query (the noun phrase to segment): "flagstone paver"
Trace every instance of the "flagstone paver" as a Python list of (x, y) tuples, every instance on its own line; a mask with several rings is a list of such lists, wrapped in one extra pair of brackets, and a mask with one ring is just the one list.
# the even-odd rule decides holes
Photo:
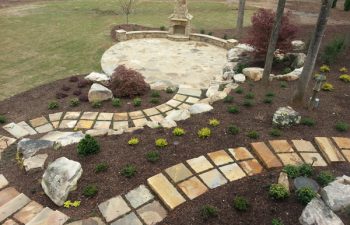
[(75, 120), (79, 119), (79, 117), (81, 113), (81, 112), (76, 111), (74, 112), (66, 112), (63, 118), (65, 120)]
[(156, 115), (160, 113), (156, 108), (151, 108), (143, 110), (144, 112), (147, 116), (151, 116)]
[(113, 117), (113, 120), (116, 121), (127, 121), (128, 119), (128, 113), (115, 113)]
[(7, 187), (9, 188), (6, 188), (0, 191), (0, 207), (4, 205), (11, 200), (16, 197), (20, 194), (16, 189), (12, 187)]
[(269, 142), (272, 147), (276, 153), (283, 153), (290, 152), (294, 152), (294, 151), (291, 145), (285, 140), (270, 140)]
[(310, 164), (312, 164), (314, 166), (327, 166), (327, 164), (320, 154), (316, 152), (315, 153), (311, 153), (304, 152), (300, 153), (301, 156), (305, 162), (305, 163)]
[(316, 148), (314, 146), (311, 142), (303, 140), (292, 140), (293, 143), (295, 147), (298, 152), (317, 152)]
[(160, 112), (164, 113), (173, 109), (173, 108), (165, 104), (161, 104), (163, 105), (160, 105), (156, 107)]
[(128, 224), (133, 225), (143, 225), (143, 224), (140, 220), (136, 215), (134, 212), (129, 213), (128, 215), (124, 216), (121, 218), (110, 224), (113, 225), (130, 225)]
[(82, 120), (96, 120), (97, 116), (98, 116), (99, 112), (84, 112), (80, 118)]
[(334, 137), (332, 138), (337, 145), (338, 147), (339, 148), (343, 150), (345, 149), (350, 150), (350, 138), (340, 137)]
[(137, 210), (137, 214), (144, 220), (147, 225), (152, 225), (157, 223), (161, 221), (166, 217), (167, 213), (167, 212), (161, 205), (158, 201), (153, 201), (153, 202), (146, 205)]
[(215, 188), (223, 185), (227, 183), (227, 181), (225, 177), (216, 169), (213, 169), (209, 171), (201, 174), (199, 175), (200, 177), (203, 181), (210, 189), (214, 189)]
[(167, 102), (166, 103), (166, 104), (175, 108), (181, 104), (181, 102), (173, 99), (172, 99)]
[(63, 113), (64, 112), (59, 112), (57, 113), (49, 114), (49, 120), (52, 122), (61, 120)]
[(127, 213), (130, 212), (131, 209), (130, 208), (125, 201), (121, 196), (116, 196), (98, 205), (98, 207), (100, 211), (108, 223)]
[(113, 122), (113, 129), (119, 130), (124, 129), (130, 128), (129, 127), (129, 125), (128, 121), (116, 121), (118, 122)]
[(182, 182), (178, 184), (179, 188), (185, 193), (188, 198), (192, 200), (197, 197), (203, 194), (208, 191), (208, 189), (197, 177), (193, 177), (189, 179)]
[(233, 162), (233, 160), (226, 151), (222, 150), (214, 152), (212, 152), (207, 154), (214, 163), (214, 164), (218, 166), (226, 164)]
[(255, 151), (259, 158), (265, 165), (268, 168), (281, 167), (282, 165), (278, 158), (273, 153), (267, 146), (264, 142), (254, 142), (256, 143), (251, 143), (252, 146), (254, 151)]
[(41, 134), (43, 133), (47, 133), (53, 130), (55, 128), (49, 123), (46, 124), (35, 128), (36, 131)]
[(11, 219), (7, 219), (2, 225), (20, 225), (18, 223)]
[(184, 198), (169, 181), (163, 174), (160, 173), (156, 175), (147, 179), (148, 184), (152, 189), (161, 199), (169, 208), (169, 209), (173, 209), (175, 208), (186, 201)]
[(154, 115), (156, 116), (152, 116), (150, 117), (151, 121), (160, 123), (160, 122), (164, 120), (164, 117), (161, 115)]
[(77, 120), (62, 120), (59, 126), (60, 129), (70, 129), (74, 128), (77, 122)]
[(28, 223), (25, 225), (63, 225), (69, 218), (69, 217), (62, 213), (56, 210), (56, 211), (53, 210), (47, 207), (46, 207), (39, 213)]
[(229, 148), (228, 150), (231, 155), (238, 161), (241, 160), (251, 159), (255, 158), (253, 156), (246, 148), (242, 147), (237, 147), (239, 148)]
[(97, 120), (110, 120), (108, 121), (112, 120), (113, 116), (113, 113), (100, 113), (98, 116)]
[(34, 135), (38, 133), (28, 124), (24, 121), (22, 121), (18, 123), (17, 124), (27, 131), (29, 134), (30, 135)]
[(178, 93), (178, 94), (189, 95), (187, 96), (201, 97), (202, 93), (203, 92), (199, 89), (191, 88), (179, 88)]
[[(100, 218), (96, 217), (91, 217), (89, 218), (77, 221), (67, 224), (65, 225), (105, 225), (105, 224)], [(125, 224), (129, 224), (128, 223), (125, 223)], [(129, 223), (130, 224), (131, 224), (133, 223)]]
[(169, 176), (175, 183), (182, 181), (193, 175), (191, 171), (182, 163), (180, 163), (166, 169), (165, 170), (165, 171)]
[(43, 125), (48, 123), (49, 121), (43, 116), (36, 118), (29, 121), (32, 126), (33, 127), (35, 128)]
[(200, 101), (200, 99), (198, 98), (192, 97), (188, 97), (190, 98), (186, 99), (186, 102), (189, 103), (194, 104)]
[(199, 156), (201, 157), (194, 158), (186, 161), (195, 172), (198, 173), (202, 172), (209, 169), (213, 168), (213, 165), (203, 156)]
[(60, 121), (53, 121), (55, 122), (51, 122), (52, 126), (56, 129), (60, 127), (59, 126)]
[(4, 150), (9, 146), (16, 142), (16, 139), (9, 137), (0, 135), (0, 152), (1, 154), (2, 150)]
[(173, 99), (179, 101), (183, 101), (181, 102), (185, 101), (188, 96), (179, 94), (176, 94), (173, 98)]
[(111, 121), (96, 121), (94, 125), (94, 129), (109, 129), (111, 125)]
[(146, 118), (141, 118), (133, 120), (133, 122), (136, 128), (137, 127), (142, 127), (146, 125), (148, 121)]
[(80, 119), (82, 120), (79, 120), (75, 127), (77, 129), (91, 129), (93, 125), (94, 121), (92, 120), (86, 120)]
[(137, 208), (142, 205), (151, 200), (155, 198), (154, 197), (149, 190), (145, 185), (140, 185), (140, 186), (132, 190), (125, 195), (126, 198), (133, 208)]
[(14, 215), (13, 217), (18, 221), (25, 224), (29, 222), (39, 213), (43, 210), (43, 206), (40, 204), (34, 201), (31, 201), (31, 202)]
[(340, 152), (331, 141), (329, 138), (325, 137), (315, 137), (316, 144), (317, 144), (319, 148), (322, 152), (326, 159), (326, 160), (328, 163), (340, 161), (345, 161), (344, 157), (342, 156)]
[(4, 131), (5, 130), (13, 136), (17, 138), (21, 138), (25, 136), (29, 135), (29, 132), (20, 126), (14, 123), (10, 123), (4, 126), (3, 127)]
[(239, 162), (239, 164), (246, 173), (250, 176), (258, 174), (262, 172), (263, 168), (260, 164), (256, 159), (250, 159), (252, 160), (248, 160)]
[(23, 207), (30, 202), (30, 199), (25, 195), (21, 193), (14, 198), (9, 201), (0, 207), (0, 222), (2, 222), (8, 218), (10, 216)]
[(219, 167), (219, 169), (229, 181), (234, 181), (242, 178), (246, 176), (246, 175), (242, 169), (237, 165), (239, 164), (234, 163), (233, 164), (229, 164), (224, 166)]
[(183, 103), (176, 108), (185, 110), (190, 108), (191, 106), (191, 105), (184, 103)]
[(297, 153), (282, 153), (277, 155), (279, 156), (279, 157), (284, 165), (298, 165), (303, 163), (303, 161), (299, 156)]
[(0, 174), (0, 190), (6, 187), (9, 183), (5, 177), (4, 178), (3, 174)]

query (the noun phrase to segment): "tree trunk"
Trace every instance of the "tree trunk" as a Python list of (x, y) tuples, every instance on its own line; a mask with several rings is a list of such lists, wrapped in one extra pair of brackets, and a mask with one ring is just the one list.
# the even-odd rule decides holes
[(247, 0), (239, 0), (239, 5), (237, 18), (236, 31), (236, 37), (237, 39), (241, 38), (242, 34), (244, 18), (245, 2)]
[(279, 35), (282, 19), (284, 11), (286, 0), (279, 0), (277, 8), (276, 17), (271, 34), (269, 42), (268, 50), (266, 56), (264, 69), (263, 76), (263, 81), (265, 86), (268, 86), (269, 82), (269, 79), (272, 67), (273, 60), (275, 49), (276, 51), (276, 46)]
[(307, 55), (303, 69), (299, 79), (297, 88), (293, 96), (292, 102), (295, 104), (302, 105), (305, 101), (305, 94), (307, 90), (309, 82), (310, 82), (315, 65), (317, 57), (325, 30), (333, 0), (322, 0), (321, 10), (320, 11), (316, 27), (310, 43)]

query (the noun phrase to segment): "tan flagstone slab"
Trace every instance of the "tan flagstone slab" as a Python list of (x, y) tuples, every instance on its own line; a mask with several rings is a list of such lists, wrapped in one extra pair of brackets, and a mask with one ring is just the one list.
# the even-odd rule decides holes
[(196, 173), (199, 173), (206, 170), (213, 168), (213, 165), (203, 156), (199, 156), (201, 157), (194, 158), (186, 161), (190, 166)]
[(28, 124), (24, 121), (22, 121), (17, 124), (27, 131), (30, 135), (34, 135), (38, 133)]
[[(14, 138), (12, 138), (5, 136), (0, 135), (0, 152), (2, 152), (2, 150), (8, 149), (6, 148), (16, 142), (16, 139)], [(1, 159), (1, 154), (0, 157)]]
[(137, 111), (129, 112), (129, 115), (131, 119), (137, 119), (145, 117), (144, 116), (143, 112), (139, 110), (140, 111)]
[(6, 188), (0, 191), (0, 207), (2, 206), (20, 194), (16, 189), (12, 187), (7, 187), (9, 188)]
[(115, 113), (113, 117), (113, 120), (116, 121), (124, 121), (128, 120), (128, 113), (124, 112), (126, 113)]
[(23, 160), (23, 165), (26, 171), (29, 171), (35, 169), (43, 169), (44, 167), (45, 162), (48, 156), (48, 154), (37, 154), (33, 156)]
[(23, 207), (30, 202), (30, 200), (27, 196), (22, 193), (9, 201), (0, 207), (0, 222), (2, 222), (7, 218)]
[(192, 200), (197, 197), (203, 194), (208, 191), (208, 189), (197, 177), (193, 177), (189, 179), (178, 184), (179, 188), (185, 193), (188, 198)]
[(297, 153), (282, 153), (278, 154), (278, 155), (284, 165), (299, 165), (303, 163), (303, 161), (299, 156)]
[(191, 176), (193, 175), (191, 171), (182, 163), (180, 163), (178, 164), (173, 166), (166, 169), (165, 170), (165, 171), (174, 182), (176, 183), (186, 179)]
[(96, 121), (94, 125), (94, 129), (109, 129), (111, 125), (111, 121)]
[(162, 221), (167, 215), (167, 212), (161, 205), (158, 201), (153, 201), (153, 202), (146, 205), (137, 210), (137, 213), (143, 220), (147, 225), (153, 225), (157, 223)]
[(177, 111), (177, 109), (173, 109), (164, 113), (167, 115), (168, 115), (172, 113), (173, 111)]
[(246, 176), (245, 172), (241, 169), (237, 163), (232, 163), (234, 164), (230, 164), (223, 166), (219, 167), (219, 169), (229, 181), (234, 181), (242, 178)]
[(331, 140), (325, 137), (315, 137), (315, 139), (316, 143), (323, 154), (323, 155), (328, 163), (340, 161), (345, 161), (344, 157), (343, 157), (339, 151), (331, 141)]
[(127, 200), (133, 208), (137, 208), (142, 205), (151, 200), (155, 198), (154, 197), (149, 190), (145, 185), (141, 185), (136, 188), (128, 192), (125, 196)]
[(52, 122), (61, 120), (61, 118), (63, 114), (63, 112), (59, 112), (57, 113), (49, 114), (49, 120)]
[(121, 218), (110, 224), (113, 225), (130, 225), (128, 224), (133, 225), (143, 225), (143, 224), (140, 220), (136, 215), (134, 212), (129, 213), (128, 215), (124, 216)]
[(171, 210), (175, 208), (186, 201), (184, 198), (168, 180), (163, 174), (160, 173), (156, 175), (147, 179), (147, 181), (149, 185), (152, 189), (159, 197), (164, 203)]
[(47, 207), (46, 207), (39, 213), (28, 223), (25, 225), (63, 225), (69, 218), (69, 217), (62, 213), (56, 210), (56, 211), (53, 210)]
[(32, 126), (33, 127), (35, 128), (43, 125), (48, 123), (49, 121), (43, 116), (36, 118), (29, 121)]
[(152, 116), (150, 117), (151, 121), (160, 123), (163, 119), (164, 121), (164, 117), (161, 115), (154, 115), (156, 116)]
[(292, 140), (293, 143), (295, 147), (298, 152), (317, 152), (316, 148), (314, 146), (311, 142), (307, 141), (300, 139), (302, 140)]
[(63, 118), (65, 120), (75, 120), (79, 119), (79, 117), (81, 113), (82, 112), (78, 112), (77, 111), (73, 112), (66, 112)]
[(148, 121), (146, 118), (140, 118), (138, 119), (134, 119), (133, 122), (136, 128), (137, 127), (142, 127), (146, 125)]
[(256, 159), (251, 159), (253, 160), (248, 160), (239, 162), (239, 164), (242, 168), (249, 176), (261, 173), (263, 169), (263, 168), (260, 164)]
[(200, 101), (200, 99), (198, 98), (193, 97), (189, 97), (186, 101), (188, 103), (194, 104)]
[(43, 206), (40, 204), (34, 201), (31, 201), (31, 202), (14, 215), (13, 217), (18, 221), (25, 224), (29, 222), (31, 220), (39, 213), (43, 210)]
[(112, 120), (113, 116), (113, 113), (100, 113), (98, 116), (97, 120)]
[(214, 189), (215, 188), (223, 185), (227, 183), (227, 181), (225, 177), (216, 169), (213, 169), (209, 171), (198, 175), (200, 176), (200, 177), (203, 181), (210, 189)]
[(200, 97), (202, 93), (203, 92), (199, 89), (193, 88), (179, 88), (178, 93), (179, 94), (187, 95), (196, 97)]
[(11, 219), (7, 219), (2, 225), (18, 225), (18, 223)]
[(81, 117), (80, 119), (83, 120), (96, 120), (97, 116), (98, 116), (98, 112), (84, 112)]
[(43, 133), (47, 133), (53, 130), (54, 130), (53, 126), (49, 123), (46, 124), (35, 128), (37, 132), (41, 134)]
[(320, 154), (316, 152), (314, 153), (305, 152), (301, 152), (300, 154), (304, 161), (308, 164), (312, 164), (314, 166), (327, 166), (327, 164)]
[(118, 129), (116, 130), (125, 129), (129, 128), (129, 122), (127, 121), (116, 121), (118, 122), (113, 122), (113, 129)]
[(347, 160), (350, 162), (350, 150), (343, 150), (342, 152)]
[(59, 126), (60, 129), (73, 129), (75, 126), (77, 122), (77, 120), (62, 120)]
[(161, 104), (163, 105), (160, 105), (156, 107), (160, 112), (164, 113), (168, 111), (173, 109), (173, 108), (165, 104)]
[(221, 150), (213, 152), (207, 154), (209, 157), (214, 163), (214, 164), (218, 166), (230, 163), (234, 161), (225, 150)]
[(86, 120), (80, 119), (76, 125), (75, 128), (78, 129), (88, 129), (92, 128), (94, 121), (92, 120)]
[(173, 99), (172, 99), (167, 102), (165, 103), (168, 105), (175, 108), (181, 104), (181, 102)]
[(268, 168), (281, 167), (282, 165), (278, 158), (276, 156), (267, 146), (264, 142), (254, 142), (256, 143), (251, 143), (252, 146), (254, 151), (255, 151), (259, 158), (265, 165)]
[(184, 103), (183, 103), (176, 108), (180, 109), (184, 109), (182, 110), (188, 109), (192, 106), (191, 105)]
[[(77, 221), (67, 224), (65, 225), (107, 225), (100, 219), (102, 218), (96, 217), (91, 217), (89, 218)], [(127, 224), (134, 224), (132, 223), (124, 223)]]
[(185, 101), (188, 96), (179, 94), (176, 94), (173, 98), (173, 99), (179, 101), (183, 101), (181, 102)]
[(51, 122), (51, 123), (53, 127), (53, 128), (57, 129), (59, 126), (60, 121), (53, 121), (55, 122)]
[(228, 149), (229, 153), (238, 161), (241, 160), (252, 159), (254, 158), (252, 154), (244, 147), (240, 147), (236, 148), (232, 148)]
[(0, 189), (2, 189), (8, 185), (9, 183), (6, 178), (5, 178), (3, 174), (0, 174)]
[(270, 140), (269, 142), (275, 152), (278, 153), (294, 152), (293, 148), (292, 147), (287, 141), (288, 140)]
[(29, 135), (29, 132), (20, 126), (14, 123), (10, 123), (3, 126), (4, 131), (5, 130), (12, 135), (17, 138), (21, 138), (25, 136)]
[(340, 137), (334, 137), (332, 138), (338, 147), (338, 148), (342, 149), (346, 149), (350, 150), (350, 138)]
[(156, 115), (161, 113), (155, 108), (151, 108), (143, 110), (144, 112), (147, 116), (151, 116)]
[(102, 215), (103, 215), (107, 222), (110, 222), (123, 215), (129, 212), (130, 212), (131, 209), (130, 208), (125, 201), (121, 196), (117, 196), (115, 197), (110, 199), (98, 205), (98, 207)]

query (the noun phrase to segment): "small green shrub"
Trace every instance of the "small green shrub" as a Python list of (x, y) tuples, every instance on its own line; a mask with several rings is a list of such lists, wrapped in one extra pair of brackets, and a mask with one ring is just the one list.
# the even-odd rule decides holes
[(201, 208), (200, 213), (204, 220), (208, 220), (208, 219), (217, 217), (218, 215), (218, 209), (216, 207), (209, 205), (205, 205)]
[(138, 138), (134, 137), (132, 138), (128, 141), (128, 144), (133, 146), (134, 145), (140, 144), (138, 143), (140, 142)]
[(330, 183), (335, 180), (335, 178), (333, 174), (329, 171), (321, 171), (317, 177), (316, 179), (319, 184), (324, 187), (325, 186), (326, 186)]
[(331, 69), (330, 68), (328, 65), (322, 65), (320, 68), (320, 72), (326, 73), (330, 72)]
[(87, 134), (78, 144), (77, 148), (78, 150), (78, 154), (84, 156), (86, 156), (98, 153), (100, 150), (100, 146), (98, 142), (91, 136)]
[[(346, 49), (346, 41), (344, 37), (336, 37), (333, 39), (328, 43), (326, 45), (324, 48), (323, 52), (321, 54), (321, 60), (325, 63), (330, 65), (331, 64), (335, 63), (336, 61), (344, 50)], [(323, 72), (330, 72), (330, 70), (326, 70), (324, 71), (320, 71)]]
[(247, 99), (254, 99), (255, 97), (254, 93), (250, 92), (246, 94), (245, 97)]
[(287, 189), (281, 184), (272, 184), (269, 189), (269, 193), (270, 197), (271, 197), (276, 200), (281, 200), (285, 199), (289, 197), (289, 193)]
[(248, 107), (252, 107), (254, 104), (255, 103), (251, 100), (248, 99), (244, 100), (243, 105), (243, 106)]
[(5, 124), (7, 120), (5, 116), (1, 115), (0, 116), (0, 124)]
[(234, 114), (240, 113), (239, 112), (239, 108), (236, 106), (229, 106), (228, 108), (228, 112)]
[(78, 98), (74, 98), (70, 100), (70, 105), (71, 107), (75, 107), (79, 105), (80, 104), (80, 100)]
[(85, 187), (83, 191), (83, 194), (84, 196), (89, 198), (94, 196), (98, 193), (98, 189), (97, 186), (93, 185), (89, 185)]
[(151, 98), (150, 103), (155, 104), (159, 104), (160, 100), (159, 102), (159, 98)]
[(234, 97), (229, 95), (228, 95), (224, 98), (223, 102), (224, 100), (224, 103), (232, 103), (234, 99)]
[(275, 218), (271, 221), (271, 225), (284, 225), (284, 223), (279, 219)]
[(242, 94), (244, 91), (242, 87), (238, 87), (235, 91), (235, 93), (240, 94)]
[(209, 119), (209, 122), (208, 122), (210, 126), (211, 126), (215, 127), (220, 125), (220, 121), (216, 119)]
[(157, 162), (160, 158), (160, 153), (157, 151), (150, 151), (146, 153), (146, 157), (149, 162), (153, 163)]
[(113, 98), (112, 101), (112, 106), (116, 108), (120, 107), (121, 105), (121, 100), (118, 98)]
[(282, 70), (282, 74), (287, 74), (293, 71), (292, 70), (290, 67), (287, 67)]
[(165, 91), (166, 91), (166, 93), (170, 94), (174, 93), (174, 92), (173, 88), (169, 87), (167, 87)]
[(303, 176), (308, 177), (312, 176), (314, 170), (311, 164), (303, 163), (305, 164), (301, 164), (298, 168), (299, 172), (299, 176)]
[(293, 179), (299, 176), (299, 168), (297, 166), (293, 165), (286, 165), (283, 169), (282, 171), (286, 173), (287, 173), (288, 177)]
[(211, 136), (211, 130), (209, 128), (205, 127), (206, 128), (201, 128), (198, 132), (197, 134), (199, 138), (206, 138)]
[(274, 97), (275, 95), (275, 93), (273, 92), (267, 92), (265, 96), (268, 97)]
[(137, 97), (133, 99), (133, 105), (136, 107), (141, 106), (142, 101), (141, 98)]
[(350, 75), (346, 74), (343, 74), (339, 76), (339, 79), (346, 83), (349, 83), (350, 81)]
[(247, 137), (251, 138), (252, 139), (257, 139), (261, 136), (260, 135), (257, 131), (250, 131), (247, 133)]
[(237, 127), (237, 126), (232, 124), (232, 126), (231, 124), (228, 128), (228, 133), (233, 135), (237, 135), (240, 131), (239, 127)]
[(175, 127), (177, 128), (174, 128), (173, 133), (175, 136), (181, 136), (185, 134), (186, 133), (185, 130), (179, 127)]
[(315, 125), (316, 123), (314, 119), (307, 117), (303, 117), (305, 118), (302, 118), (300, 123), (303, 125), (311, 127)]
[(344, 11), (350, 11), (350, 0), (345, 0), (344, 5)]
[(210, 31), (209, 33), (208, 31), (208, 35), (212, 36), (213, 34), (214, 33)]
[(282, 135), (282, 131), (276, 128), (273, 128), (269, 133), (271, 136), (276, 137), (280, 137)]
[(274, 101), (273, 100), (271, 97), (268, 97), (264, 98), (263, 102), (266, 104), (270, 104)]
[(243, 69), (247, 67), (247, 65), (243, 63), (238, 63), (234, 70), (235, 73), (238, 74), (243, 72)]
[(200, 29), (200, 34), (205, 34), (206, 33), (204, 29)]
[(155, 90), (154, 89), (151, 93), (151, 97), (155, 98), (159, 98), (160, 96), (160, 92)]
[(335, 127), (337, 131), (342, 132), (346, 132), (348, 131), (350, 126), (349, 124), (345, 122), (340, 121), (336, 123)]
[(307, 205), (315, 196), (316, 198), (316, 193), (312, 188), (308, 187), (303, 187), (298, 190), (297, 189), (296, 195), (297, 193), (297, 198), (303, 205)]
[(92, 107), (95, 108), (101, 108), (102, 106), (102, 102), (100, 101), (93, 101), (91, 104)]
[(51, 110), (59, 108), (59, 103), (56, 101), (51, 101), (50, 103), (49, 101), (48, 108), (49, 109)]
[(168, 145), (168, 144), (167, 140), (163, 138), (160, 138), (156, 140), (155, 143), (156, 146), (162, 148)]
[(285, 81), (281, 81), (280, 83), (280, 87), (283, 88), (287, 88), (288, 87), (288, 83)]
[(159, 27), (161, 28), (160, 29), (161, 31), (165, 31), (166, 29), (167, 28), (163, 25)]
[(108, 167), (108, 164), (106, 163), (100, 163), (96, 165), (95, 168), (95, 173), (99, 173), (107, 171)]
[(121, 173), (124, 177), (130, 178), (135, 176), (137, 172), (136, 167), (133, 165), (130, 164), (126, 165), (126, 166), (122, 168)]
[(248, 202), (245, 198), (241, 196), (237, 196), (237, 198), (236, 196), (233, 202), (233, 206), (236, 210), (241, 211), (247, 211), (249, 207), (249, 203)]
[(323, 91), (333, 91), (334, 89), (334, 87), (331, 83), (327, 82), (323, 84), (321, 88)]

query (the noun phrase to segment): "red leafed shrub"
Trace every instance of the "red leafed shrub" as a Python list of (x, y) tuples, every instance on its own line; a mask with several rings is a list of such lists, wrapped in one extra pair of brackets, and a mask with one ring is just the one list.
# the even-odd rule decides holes
[(111, 89), (115, 97), (132, 97), (145, 94), (146, 92), (150, 90), (150, 86), (146, 83), (142, 74), (132, 69), (128, 69), (123, 65), (119, 65), (115, 70), (115, 71), (112, 76), (111, 83)]
[[(249, 33), (249, 38), (247, 42), (252, 45), (257, 49), (257, 55), (261, 56), (266, 54), (268, 48), (271, 32), (275, 21), (276, 15), (272, 10), (263, 9), (259, 9), (254, 14), (251, 20), (252, 24), (252, 27)], [(289, 17), (291, 13), (287, 12), (289, 13), (283, 15), (281, 26), (277, 43), (276, 48), (281, 50), (282, 52), (286, 52), (292, 48), (291, 41), (296, 37), (297, 27), (290, 23)]]

